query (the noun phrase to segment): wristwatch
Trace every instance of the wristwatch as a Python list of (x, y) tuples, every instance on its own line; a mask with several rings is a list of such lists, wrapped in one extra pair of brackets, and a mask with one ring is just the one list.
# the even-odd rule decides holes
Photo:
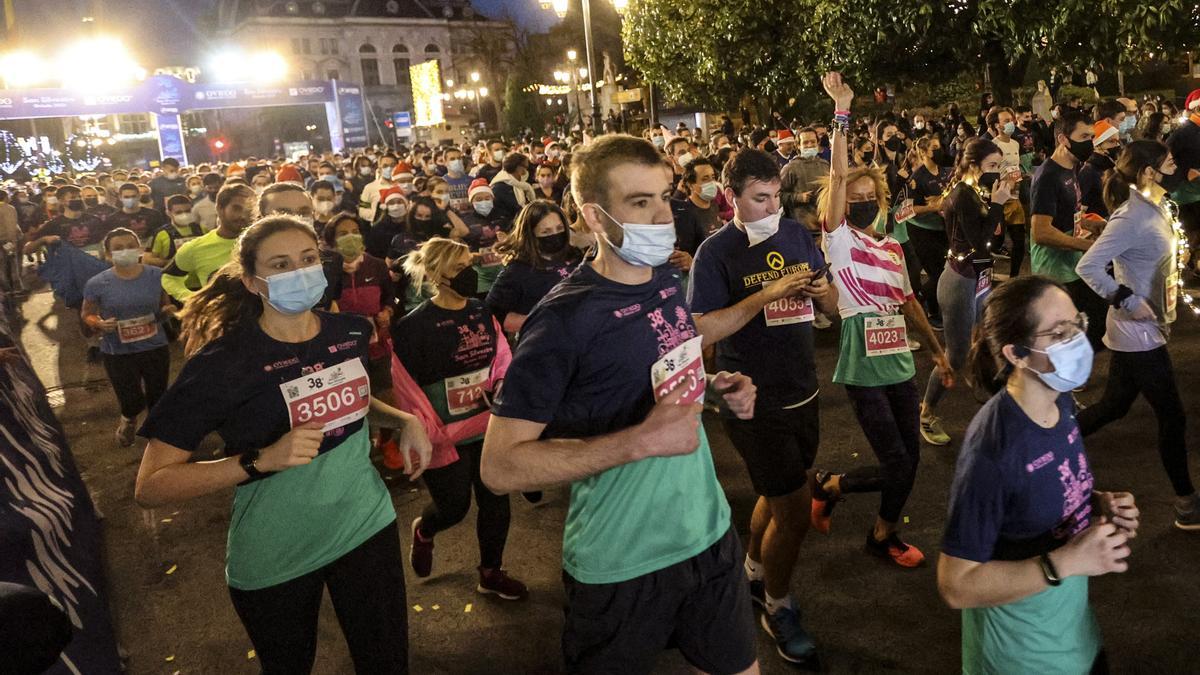
[(1039, 557), (1039, 564), (1046, 582), (1051, 586), (1058, 586), (1063, 582), (1051, 560), (1048, 553), (1042, 553)]
[(255, 465), (255, 463), (259, 457), (260, 451), (256, 449), (249, 449), (240, 454), (239, 459), (239, 464), (246, 472), (250, 479), (262, 478), (268, 474), (259, 470)]

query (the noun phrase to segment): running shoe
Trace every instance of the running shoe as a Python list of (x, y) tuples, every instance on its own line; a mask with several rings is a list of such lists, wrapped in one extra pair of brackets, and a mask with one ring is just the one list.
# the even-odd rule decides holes
[(404, 459), (397, 443), (394, 438), (381, 444), (380, 448), (382, 453), (383, 463), (388, 469), (399, 471), (405, 469)]
[(421, 516), (412, 521), (412, 541), (409, 560), (415, 574), (421, 578), (427, 578), (431, 573), (432, 569), (434, 542), (432, 537), (427, 539), (420, 534)]
[(752, 601), (761, 609), (765, 610), (766, 606), (765, 601), (765, 582), (760, 579), (748, 579), (749, 588)]
[(528, 590), (525, 584), (511, 577), (502, 569), (496, 569), (488, 570), (479, 566), (479, 583), (477, 587), (477, 591), (484, 594), (493, 594), (503, 599), (512, 601), (525, 599), (528, 595)]
[(135, 439), (136, 427), (136, 420), (127, 418), (121, 416), (115, 435), (118, 443), (120, 447), (129, 447), (133, 445)]
[(939, 446), (943, 446), (947, 445), (951, 442), (951, 438), (943, 429), (939, 418), (935, 416), (926, 417), (922, 416), (920, 420), (920, 432), (925, 441), (932, 445)]
[(814, 318), (813, 325), (814, 329), (822, 330), (827, 329), (832, 326), (832, 322), (823, 312), (817, 312)]
[(914, 568), (922, 565), (926, 558), (921, 551), (914, 546), (908, 545), (901, 540), (896, 533), (892, 533), (887, 539), (880, 541), (875, 539), (873, 532), (869, 532), (867, 538), (865, 547), (868, 553), (884, 559), (890, 559), (898, 565), (907, 568)]
[(542, 491), (531, 491), (527, 492), (521, 492), (522, 497), (530, 504), (537, 504), (541, 502), (544, 496)]
[(1011, 259), (1011, 253), (1007, 247), (1002, 246), (992, 250), (993, 257), (1007, 259)]
[(831, 527), (831, 518), (833, 510), (837, 503), (842, 501), (842, 497), (833, 495), (823, 489), (824, 485), (834, 473), (827, 471), (817, 471), (814, 477), (814, 485), (812, 489), (811, 524), (816, 531), (822, 534), (829, 534)]
[(920, 351), (923, 347), (921, 343), (915, 339), (911, 337), (906, 337), (908, 347), (911, 352), (915, 352)]
[(817, 651), (813, 639), (802, 626), (799, 611), (791, 608), (781, 607), (774, 614), (764, 612), (761, 618), (761, 624), (768, 634), (775, 640), (777, 650), (781, 657), (787, 661), (809, 669), (819, 668)]
[(931, 315), (933, 314), (927, 316), (927, 319), (930, 325), (934, 330), (941, 331), (943, 330), (943, 323), (942, 318), (938, 315)]
[(1175, 515), (1174, 526), (1182, 530), (1189, 531), (1200, 531), (1200, 498), (1193, 496), (1190, 509), (1183, 511), (1178, 506), (1174, 507), (1175, 511)]

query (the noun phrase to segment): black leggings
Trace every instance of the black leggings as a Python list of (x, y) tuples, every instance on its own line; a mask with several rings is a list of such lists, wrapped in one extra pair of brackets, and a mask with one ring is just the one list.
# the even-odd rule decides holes
[(1190, 477), (1185, 436), (1186, 416), (1177, 387), (1170, 357), (1166, 345), (1146, 352), (1125, 352), (1113, 351), (1105, 391), (1099, 402), (1080, 411), (1077, 417), (1083, 435), (1087, 436), (1109, 423), (1125, 416), (1139, 393), (1143, 395), (1154, 411), (1158, 426), (1158, 444), (1161, 460), (1177, 496), (1193, 495), (1194, 487)]
[(423, 536), (430, 537), (461, 522), (468, 513), (473, 486), (478, 509), (476, 527), (482, 568), (497, 569), (501, 567), (510, 521), (509, 495), (498, 495), (490, 491), (482, 481), (480, 475), (480, 461), (482, 450), (482, 440), (456, 447), (460, 460), (444, 467), (427, 470), (422, 476), (433, 500), (422, 511), (420, 531)]
[(1027, 246), (1026, 237), (1027, 224), (1023, 223), (1014, 223), (1005, 226), (1012, 241), (1012, 246), (1010, 250), (1010, 277), (1016, 278), (1019, 275), (1026, 256), (1026, 250)]
[(841, 493), (881, 492), (880, 519), (890, 523), (897, 522), (914, 485), (920, 454), (919, 423), (919, 395), (913, 379), (896, 384), (872, 387), (845, 385), (858, 421), (880, 465), (854, 469), (845, 474), (840, 483)]
[(164, 346), (150, 350), (128, 354), (103, 354), (103, 364), (118, 401), (122, 416), (128, 419), (134, 419), (141, 411), (151, 409), (164, 392), (168, 383), (170, 364), (170, 355), (168, 346)]
[(1103, 342), (1103, 337), (1106, 331), (1106, 321), (1109, 304), (1081, 279), (1076, 279), (1063, 285), (1077, 309), (1085, 313), (1088, 319), (1088, 325), (1087, 336), (1090, 344), (1095, 352), (1103, 351), (1106, 347)]
[(920, 278), (911, 279), (914, 290), (919, 289), (923, 297), (930, 316), (940, 317), (940, 310), (937, 298), (937, 285), (945, 265), (945, 261), (949, 245), (945, 231), (929, 230), (910, 224), (909, 231), (910, 240), (920, 262), (920, 267), (929, 278), (922, 284)]
[(250, 591), (229, 588), (231, 599), (255, 649), (264, 674), (294, 674), (311, 672), (316, 654), (318, 619), (324, 587), (328, 587), (331, 600), (350, 652), (356, 673), (408, 673), (408, 637), (406, 593), (397, 525), (393, 522), (359, 546), (323, 568), (274, 586)]

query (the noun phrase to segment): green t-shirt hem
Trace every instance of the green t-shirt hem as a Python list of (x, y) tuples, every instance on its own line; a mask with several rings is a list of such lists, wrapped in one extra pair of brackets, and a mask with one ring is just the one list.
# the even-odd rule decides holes
[(695, 545), (686, 549), (629, 567), (613, 570), (607, 570), (603, 573), (588, 571), (563, 559), (563, 569), (576, 581), (587, 584), (606, 584), (627, 581), (671, 566), (689, 559), (703, 552), (721, 539), (732, 525), (728, 511), (729, 507), (725, 505), (724, 525), (714, 528), (715, 532), (710, 532)]
[(1070, 251), (1048, 247), (1033, 243), (1030, 247), (1030, 264), (1032, 273), (1049, 277), (1061, 283), (1068, 283), (1081, 279), (1074, 269), (1084, 253), (1076, 251)]
[(916, 376), (915, 365), (911, 351), (883, 356), (867, 357), (866, 351), (863, 322), (866, 317), (887, 316), (882, 313), (864, 313), (843, 319), (840, 337), (839, 356), (832, 381), (838, 384), (868, 387), (885, 386), (907, 381)]

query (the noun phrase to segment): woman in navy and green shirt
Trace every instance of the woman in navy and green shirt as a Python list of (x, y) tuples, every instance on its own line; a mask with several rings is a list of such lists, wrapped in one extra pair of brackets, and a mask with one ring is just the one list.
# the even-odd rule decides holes
[[(292, 216), (270, 216), (248, 227), (235, 246), (233, 259), (187, 302), (181, 317), (189, 360), (147, 419), (140, 433), (149, 440), (138, 474), (134, 497), (144, 508), (179, 502), (236, 486), (227, 549), (226, 577), (233, 603), (266, 673), (305, 673), (311, 670), (316, 652), (317, 618), (323, 592), (327, 588), (358, 672), (407, 672), (407, 629), (405, 591), (395, 512), (389, 493), (369, 458), (368, 423), (404, 429), (398, 437), (413, 478), (429, 465), (430, 444), (419, 421), (370, 397), (366, 365), (371, 323), (362, 317), (312, 311), (326, 289), (317, 236), (310, 226)], [(223, 459), (189, 461), (212, 431), (225, 442)]]

